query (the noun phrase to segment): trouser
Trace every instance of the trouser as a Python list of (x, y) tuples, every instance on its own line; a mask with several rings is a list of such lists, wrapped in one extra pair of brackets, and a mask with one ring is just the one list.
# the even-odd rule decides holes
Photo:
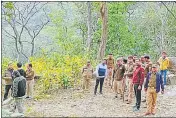
[(96, 82), (94, 93), (95, 95), (97, 93), (97, 89), (100, 82), (100, 93), (102, 93), (102, 89), (104, 81), (104, 78), (98, 78), (97, 77)]
[[(147, 92), (145, 92), (144, 95), (144, 100), (146, 100)], [(143, 88), (146, 82), (146, 78), (144, 78), (144, 81)]]
[(89, 89), (91, 83), (90, 82), (91, 78), (85, 77), (83, 77), (83, 89)]
[[(12, 85), (5, 85), (5, 89), (4, 98), (3, 100), (6, 100), (8, 96), (9, 90), (11, 89), (12, 90)], [(12, 93), (12, 91), (10, 92)]]
[(139, 90), (138, 88), (139, 84), (134, 84), (134, 88), (136, 100), (136, 106), (138, 110), (140, 108), (141, 100), (141, 92), (142, 88)]
[(112, 81), (113, 69), (111, 68), (108, 69), (108, 73), (107, 80), (110, 87), (112, 83)]
[(19, 98), (18, 97), (14, 98), (15, 100), (15, 102), (12, 110), (14, 113), (16, 109), (17, 109), (19, 113), (23, 113), (24, 112), (23, 105), (23, 98)]
[(164, 85), (166, 85), (167, 81), (166, 82), (167, 70), (160, 70), (161, 76), (165, 76), (163, 78)]
[(122, 97), (123, 94), (123, 87), (122, 89), (123, 80), (117, 81), (118, 80), (114, 80), (114, 90), (116, 95), (119, 93)]
[(27, 80), (27, 90), (26, 88), (27, 92), (27, 96), (29, 97), (33, 97), (33, 91), (34, 79), (32, 80)]
[(157, 97), (156, 89), (153, 87), (149, 87), (147, 91), (147, 112), (150, 113), (155, 113), (155, 109)]
[(128, 97), (128, 101), (131, 102), (132, 100), (133, 88), (132, 79), (127, 78), (129, 79), (127, 79), (127, 83)]

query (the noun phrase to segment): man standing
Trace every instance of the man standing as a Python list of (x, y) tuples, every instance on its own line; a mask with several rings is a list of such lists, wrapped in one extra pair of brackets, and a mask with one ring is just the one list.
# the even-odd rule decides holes
[(159, 58), (158, 63), (160, 66), (160, 72), (162, 77), (164, 74), (164, 85), (166, 85), (166, 80), (167, 70), (169, 66), (169, 59), (165, 56), (167, 56), (166, 52), (162, 52), (162, 57)]
[(144, 79), (144, 70), (141, 65), (141, 61), (138, 59), (137, 58), (135, 62), (136, 66), (136, 67), (134, 71), (132, 80), (133, 82), (134, 88), (136, 99), (136, 105), (134, 107), (134, 111), (138, 111), (140, 109), (141, 99), (141, 92)]
[(13, 73), (13, 77), (15, 78), (13, 82), (13, 96), (15, 100), (15, 104), (13, 110), (12, 108), (12, 112), (15, 112), (16, 107), (17, 108), (19, 113), (23, 113), (24, 109), (23, 111), (23, 96), (25, 96), (26, 88), (26, 80), (23, 76), (22, 77), (18, 71), (14, 71)]
[(98, 86), (100, 82), (100, 94), (102, 94), (102, 89), (104, 81), (104, 79), (107, 75), (107, 70), (106, 59), (103, 59), (102, 62), (102, 64), (101, 62), (98, 66), (97, 64), (96, 71), (96, 83), (94, 93), (96, 96)]
[(125, 67), (122, 63), (122, 58), (118, 58), (120, 59), (117, 59), (117, 63), (116, 63), (113, 76), (114, 80), (114, 90), (116, 95), (115, 96), (116, 99), (118, 96), (118, 92), (121, 96), (122, 99), (123, 95), (123, 90), (124, 82), (123, 78), (124, 80)]
[(128, 101), (127, 104), (130, 104), (132, 102), (132, 98), (133, 86), (132, 82), (133, 72), (134, 65), (133, 62), (133, 58), (134, 57), (130, 56), (128, 58), (127, 70), (124, 75), (125, 76), (127, 77), (127, 83), (128, 97), (126, 101)]
[(5, 80), (5, 90), (4, 97), (3, 101), (7, 99), (10, 88), (11, 89), (13, 81), (11, 80), (13, 80), (12, 77), (13, 70), (14, 70), (12, 66), (12, 62), (9, 62), (8, 67), (7, 71), (6, 69), (5, 72), (3, 79)]
[(33, 96), (33, 91), (34, 79), (35, 73), (34, 75), (34, 70), (32, 68), (32, 64), (28, 64), (26, 72), (27, 88), (27, 97), (25, 98), (32, 98)]
[[(146, 55), (145, 57), (144, 55), (145, 60), (144, 73), (144, 78), (145, 76), (144, 80), (144, 84), (145, 84), (147, 75), (151, 70), (152, 66), (152, 62), (150, 61), (150, 57)], [(142, 101), (142, 102), (146, 102), (146, 92), (144, 96), (145, 97)]]
[(107, 79), (109, 86), (113, 86), (111, 85), (112, 81), (112, 78), (114, 66), (115, 61), (114, 63), (114, 60), (113, 55), (111, 53), (108, 55), (107, 64), (108, 72)]
[(22, 76), (26, 78), (26, 73), (24, 69), (22, 69), (22, 63), (20, 62), (18, 63), (17, 64), (18, 69), (17, 70), (20, 74)]
[(93, 69), (91, 65), (90, 61), (87, 61), (87, 65), (83, 67), (82, 71), (83, 81), (83, 89), (84, 89), (88, 90), (90, 86), (90, 83), (92, 82), (90, 82), (92, 78), (93, 74)]
[(155, 64), (153, 64), (152, 68), (152, 72), (149, 72), (147, 76), (146, 82), (144, 88), (145, 86), (145, 90), (147, 93), (147, 112), (144, 114), (147, 115), (153, 114), (154, 115), (156, 111), (155, 110), (156, 103), (157, 97), (157, 93), (160, 92), (160, 87), (162, 90), (161, 92), (163, 95), (164, 91), (164, 87), (162, 78), (161, 74), (157, 72), (157, 65)]

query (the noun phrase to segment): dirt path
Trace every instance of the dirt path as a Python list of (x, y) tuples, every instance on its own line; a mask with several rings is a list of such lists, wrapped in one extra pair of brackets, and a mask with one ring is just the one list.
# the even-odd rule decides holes
[[(132, 107), (135, 103), (135, 101), (133, 101), (133, 103), (129, 105), (121, 99), (120, 98), (114, 99), (114, 93), (106, 88), (104, 86), (103, 91), (103, 95), (97, 94), (97, 96), (93, 95), (94, 84), (95, 84), (93, 80), (92, 82), (92, 86), (90, 91), (88, 92), (84, 92), (81, 90), (73, 90), (69, 89), (60, 91), (56, 94), (53, 94), (51, 98), (47, 100), (38, 101), (30, 100), (25, 100), (26, 112), (26, 116), (31, 117), (84, 117), (130, 117), (139, 116), (143, 115), (146, 110), (145, 105), (145, 103), (141, 103), (141, 110), (138, 112), (133, 112)], [(167, 117), (176, 116), (176, 86), (167, 86), (164, 95), (158, 94), (157, 107), (157, 114), (153, 116), (155, 117)]]

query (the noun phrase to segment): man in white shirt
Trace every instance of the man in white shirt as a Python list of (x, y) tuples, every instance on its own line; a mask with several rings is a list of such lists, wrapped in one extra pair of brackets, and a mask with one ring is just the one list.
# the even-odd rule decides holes
[(106, 59), (103, 59), (101, 63), (97, 65), (96, 70), (96, 83), (94, 93), (96, 96), (98, 86), (100, 82), (100, 94), (102, 94), (102, 89), (104, 81), (104, 79), (107, 75), (107, 70)]

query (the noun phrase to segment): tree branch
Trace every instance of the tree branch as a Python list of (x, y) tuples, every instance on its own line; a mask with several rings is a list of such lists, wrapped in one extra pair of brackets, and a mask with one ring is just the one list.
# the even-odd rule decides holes
[(171, 14), (174, 18), (176, 21), (176, 17), (173, 13), (162, 0), (161, 2)]

